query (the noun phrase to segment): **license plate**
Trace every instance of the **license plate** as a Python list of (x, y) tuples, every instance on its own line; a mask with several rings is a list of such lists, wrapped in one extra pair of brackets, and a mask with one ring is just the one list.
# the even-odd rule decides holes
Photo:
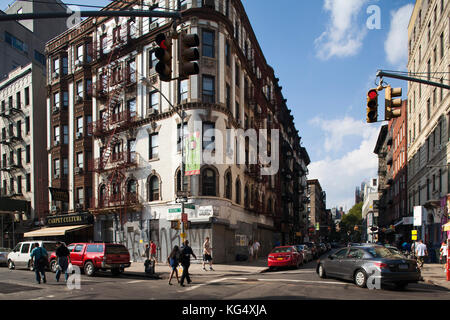
[(400, 264), (399, 266), (399, 270), (408, 270), (409, 269), (409, 265), (407, 264)]
[(277, 258), (277, 260), (283, 260), (283, 258)]

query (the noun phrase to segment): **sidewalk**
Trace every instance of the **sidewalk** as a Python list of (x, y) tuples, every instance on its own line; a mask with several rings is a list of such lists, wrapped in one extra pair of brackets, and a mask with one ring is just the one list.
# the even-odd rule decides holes
[[(216, 276), (231, 276), (260, 273), (267, 269), (267, 256), (251, 262), (247, 261), (237, 261), (224, 264), (213, 264), (213, 271), (209, 271), (209, 264), (204, 265), (207, 271), (202, 270), (202, 264), (201, 260), (197, 260), (191, 259), (191, 264), (189, 269), (189, 273), (193, 278), (197, 277)], [(145, 274), (144, 262), (132, 262), (131, 266), (125, 269), (125, 274), (136, 276), (148, 277), (149, 275)], [(169, 265), (160, 262), (155, 265), (155, 273), (154, 278), (159, 279), (168, 279), (170, 271)]]
[(424, 280), (425, 283), (434, 285), (446, 288), (450, 291), (450, 281), (446, 281), (446, 274), (444, 269), (444, 265), (435, 263), (433, 264), (429, 263), (425, 263), (423, 268), (422, 271), (422, 276)]

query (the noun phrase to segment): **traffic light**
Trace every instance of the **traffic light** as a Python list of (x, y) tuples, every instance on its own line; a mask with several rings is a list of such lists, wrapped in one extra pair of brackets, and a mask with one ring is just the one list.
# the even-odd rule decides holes
[(402, 99), (401, 98), (397, 99), (393, 99), (393, 97), (400, 97), (402, 94), (402, 89), (400, 88), (391, 88), (391, 86), (387, 86), (385, 89), (385, 120), (388, 121), (394, 118), (401, 116), (401, 110), (399, 109), (393, 109), (401, 107), (402, 103)]
[(159, 61), (156, 66), (155, 69), (159, 75), (161, 81), (169, 82), (172, 77), (172, 40), (166, 37), (165, 33), (161, 33), (156, 36), (155, 41), (159, 47), (155, 51), (155, 56)]
[(179, 220), (173, 220), (175, 221), (171, 221), (171, 228), (173, 229), (180, 230), (181, 228), (181, 221)]
[(378, 112), (378, 90), (376, 89), (370, 89), (367, 94), (367, 123), (372, 123), (377, 122)]
[(192, 61), (198, 60), (200, 56), (197, 47), (200, 43), (199, 38), (197, 34), (188, 34), (182, 31), (179, 36), (179, 78), (186, 78), (191, 75), (198, 74), (199, 72), (199, 68), (198, 63)]
[(191, 228), (191, 221), (185, 221), (187, 222), (183, 222), (184, 226), (184, 229), (187, 230)]

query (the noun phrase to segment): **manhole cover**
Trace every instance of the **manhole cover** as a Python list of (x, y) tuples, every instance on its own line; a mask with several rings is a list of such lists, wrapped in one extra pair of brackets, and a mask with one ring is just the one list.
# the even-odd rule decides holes
[(4, 294), (8, 294), (17, 292), (33, 290), (39, 290), (42, 288), (38, 288), (29, 286), (24, 286), (15, 284), (7, 283), (1, 283), (0, 281), (0, 293)]

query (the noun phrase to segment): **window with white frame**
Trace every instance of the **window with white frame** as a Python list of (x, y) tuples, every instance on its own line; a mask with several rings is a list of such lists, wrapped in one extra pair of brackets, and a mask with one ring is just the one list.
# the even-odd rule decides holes
[(59, 126), (55, 126), (54, 129), (54, 144), (57, 145), (60, 143), (60, 128)]
[(78, 152), (76, 155), (77, 163), (77, 167), (82, 168), (83, 168), (83, 152)]
[(78, 117), (76, 120), (76, 128), (77, 138), (78, 136), (83, 134), (83, 117)]

